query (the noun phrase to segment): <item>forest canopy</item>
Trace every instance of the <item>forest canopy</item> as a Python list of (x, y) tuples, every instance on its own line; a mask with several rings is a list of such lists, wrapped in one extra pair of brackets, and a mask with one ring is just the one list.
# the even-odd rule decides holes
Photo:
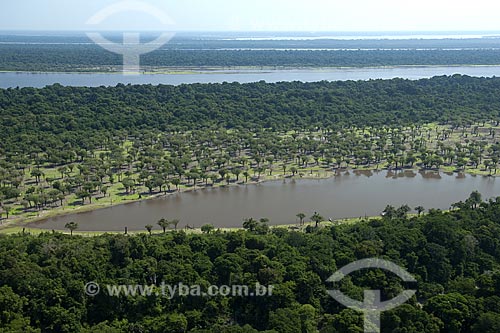
[[(322, 44), (306, 45), (284, 45), (285, 48), (275, 49), (278, 45), (259, 45), (254, 50), (252, 44), (241, 45), (241, 49), (229, 47), (235, 42), (218, 43), (214, 41), (200, 45), (195, 43), (194, 49), (186, 49), (190, 44), (177, 44), (178, 48), (168, 48), (155, 51), (141, 57), (141, 65), (148, 70), (167, 67), (194, 68), (227, 67), (285, 67), (289, 68), (306, 67), (364, 67), (387, 66), (452, 66), (475, 65), (499, 65), (500, 51), (495, 43), (493, 48), (472, 48), (470, 44), (450, 49), (442, 49), (442, 43), (436, 50), (435, 45), (423, 45), (424, 49), (401, 45), (402, 49), (397, 49), (392, 45), (372, 45), (365, 50), (358, 45), (340, 44), (338, 49), (321, 49)], [(60, 71), (95, 72), (120, 70), (122, 63), (122, 56), (102, 49), (98, 45), (74, 44), (65, 45), (43, 44), (7, 44), (0, 44), (0, 70), (9, 71)], [(331, 43), (322, 47), (332, 48)]]
[[(404, 305), (382, 314), (382, 332), (472, 332), (497, 333), (500, 323), (500, 199), (481, 203), (480, 196), (472, 195), (468, 200), (453, 205), (458, 208), (448, 213), (432, 209), (425, 215), (409, 217), (392, 207), (395, 214), (388, 214), (381, 219), (366, 220), (357, 224), (308, 229), (306, 233), (277, 228), (267, 232), (244, 230), (233, 232), (212, 231), (204, 234), (187, 234), (182, 231), (155, 235), (106, 235), (90, 238), (51, 233), (34, 236), (22, 233), (10, 236), (0, 235), (0, 331), (5, 332), (220, 332), (333, 332), (363, 332), (363, 314), (345, 308), (326, 293), (335, 286), (325, 282), (336, 270), (358, 259), (376, 257), (390, 260), (407, 269), (417, 280), (417, 294)], [(163, 281), (170, 284), (229, 285), (253, 284), (274, 285), (274, 293), (268, 297), (177, 297), (170, 299), (160, 296), (110, 297), (104, 293), (92, 298), (86, 295), (83, 288), (89, 280), (103, 284), (131, 284), (158, 285)], [(385, 297), (392, 298), (408, 287), (399, 278), (381, 271), (373, 270), (343, 279), (336, 287), (356, 299), (362, 299), (364, 289), (382, 289)]]
[(212, 128), (244, 128), (252, 130), (266, 129), (283, 130), (317, 128), (338, 128), (352, 126), (395, 126), (436, 122), (461, 125), (469, 125), (478, 121), (500, 119), (500, 78), (478, 78), (456, 75), (451, 77), (444, 76), (415, 81), (399, 79), (362, 81), (301, 83), (302, 82), (196, 84), (175, 86), (161, 85), (119, 85), (115, 87), (64, 87), (57, 84), (40, 89), (32, 88), (12, 88), (0, 90), (0, 148), (6, 151), (53, 147), (62, 143), (71, 142), (74, 146), (83, 145), (103, 135), (112, 135), (117, 132), (128, 134), (141, 130), (178, 131)]

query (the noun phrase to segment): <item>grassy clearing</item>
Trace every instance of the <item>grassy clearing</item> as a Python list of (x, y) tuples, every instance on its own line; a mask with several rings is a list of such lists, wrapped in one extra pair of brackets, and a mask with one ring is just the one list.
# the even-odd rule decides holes
[[(1, 220), (4, 229), (7, 225), (18, 226), (28, 222), (32, 222), (56, 216), (84, 212), (161, 196), (165, 194), (157, 191), (151, 195), (143, 183), (136, 180), (141, 176), (133, 163), (126, 163), (114, 180), (105, 178), (103, 184), (109, 188), (105, 195), (97, 192), (93, 193), (90, 200), (78, 198), (74, 193), (66, 195), (62, 203), (56, 201), (39, 211), (34, 208), (27, 208), (20, 200), (8, 203), (11, 207), (8, 219)], [(474, 141), (486, 141), (485, 155), (481, 163), (477, 166), (466, 165), (460, 171), (471, 175), (496, 176), (496, 172), (493, 168), (487, 169), (484, 163), (487, 158), (487, 151), (497, 140), (489, 134), (492, 129), (500, 133), (500, 126), (495, 126), (491, 123), (477, 124), (469, 128), (450, 130), (452, 127), (430, 123), (421, 127), (420, 134), (412, 140), (426, 139), (427, 149), (437, 149), (438, 144), (443, 144), (449, 147)], [(246, 168), (250, 176), (247, 184), (269, 181), (274, 181), (286, 178), (320, 179), (332, 177), (335, 173), (332, 164), (322, 157), (315, 161), (310, 155), (303, 164), (299, 162), (299, 157), (295, 156), (289, 160), (277, 160), (268, 165), (265, 160), (261, 161), (260, 167), (266, 167), (261, 171), (257, 163), (248, 163)], [(58, 168), (41, 165), (39, 170), (44, 174), (37, 182), (31, 174), (34, 166), (32, 165), (25, 169), (23, 185), (24, 190), (30, 187), (43, 187), (49, 190), (55, 181), (64, 181), (69, 178), (79, 176), (80, 172), (78, 168), (80, 164), (75, 162), (71, 171), (64, 176)], [(346, 160), (340, 163), (343, 169), (358, 171), (369, 171), (393, 168), (395, 164), (381, 159), (377, 164), (372, 161), (367, 162), (347, 156)], [(281, 137), (290, 139), (307, 137), (320, 141), (325, 134), (321, 132), (306, 132), (289, 131), (278, 134)], [(228, 181), (223, 179), (207, 181), (208, 186), (216, 188), (221, 187), (234, 186), (244, 183), (244, 176), (240, 174), (238, 183), (233, 175)], [(126, 177), (133, 178), (137, 183), (133, 192), (127, 193), (120, 180)], [(360, 139), (371, 135), (375, 130), (369, 127), (361, 129), (352, 129), (353, 134)], [(192, 182), (184, 179), (178, 188), (180, 192), (189, 191), (194, 189)], [(135, 145), (131, 139), (125, 139), (121, 145), (125, 155)], [(440, 166), (440, 170), (448, 173), (457, 172), (457, 167), (445, 163)], [(95, 158), (105, 155), (111, 151), (101, 149), (89, 153)], [(408, 127), (397, 131), (410, 135), (412, 128)], [(224, 167), (228, 169), (239, 166), (232, 161)], [(444, 140), (438, 138), (445, 132), (450, 132), (449, 136)], [(411, 142), (407, 142), (405, 146), (406, 152), (411, 150)], [(205, 182), (199, 180), (196, 187), (205, 187)], [(472, 133), (471, 128), (478, 126), (477, 135)], [(242, 152), (242, 156), (252, 160), (246, 152)], [(414, 152), (417, 159), (421, 157), (420, 152)], [(165, 156), (170, 156), (171, 151), (165, 151)], [(176, 193), (173, 184), (170, 193)], [(222, 154), (226, 152), (222, 150), (217, 154)], [(210, 172), (217, 174), (215, 169)], [(229, 129), (228, 134), (234, 131)], [(377, 139), (371, 138), (372, 142)]]

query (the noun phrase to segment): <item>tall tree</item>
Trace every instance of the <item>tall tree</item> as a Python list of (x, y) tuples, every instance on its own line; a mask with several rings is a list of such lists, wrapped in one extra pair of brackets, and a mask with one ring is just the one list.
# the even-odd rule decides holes
[(71, 236), (73, 235), (73, 231), (77, 230), (78, 228), (78, 224), (74, 222), (70, 222), (65, 225), (65, 228), (70, 230), (70, 234)]

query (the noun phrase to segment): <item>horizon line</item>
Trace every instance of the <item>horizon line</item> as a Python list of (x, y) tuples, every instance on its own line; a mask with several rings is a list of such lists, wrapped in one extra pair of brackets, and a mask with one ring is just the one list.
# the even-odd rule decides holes
[[(419, 33), (423, 34), (446, 33), (500, 33), (500, 30), (231, 30), (209, 29), (180, 29), (178, 30), (170, 30), (168, 31), (179, 33), (187, 32), (194, 33), (204, 33), (208, 32), (221, 33), (337, 33), (362, 33), (366, 34), (387, 33)], [(167, 30), (139, 30), (141, 29), (134, 30), (110, 29), (106, 30), (88, 29), (84, 30), (82, 29), (4, 29), (0, 28), (0, 32), (57, 32), (61, 33), (66, 32), (78, 32), (85, 33), (90, 31), (111, 32), (125, 32), (129, 31), (146, 32), (163, 32)]]

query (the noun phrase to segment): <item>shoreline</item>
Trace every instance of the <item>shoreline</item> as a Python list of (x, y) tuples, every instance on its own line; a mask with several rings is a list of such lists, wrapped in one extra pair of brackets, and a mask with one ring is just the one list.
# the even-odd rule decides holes
[[(130, 199), (124, 202), (112, 203), (107, 202), (102, 204), (94, 202), (95, 203), (79, 206), (68, 212), (64, 210), (70, 208), (67, 206), (59, 207), (53, 210), (47, 210), (38, 212), (37, 216), (25, 217), (20, 217), (16, 219), (11, 219), (6, 223), (0, 225), (0, 232), (13, 228), (24, 227), (39, 230), (49, 230), (35, 227), (29, 227), (29, 225), (52, 218), (77, 214), (91, 212), (109, 208), (157, 199), (177, 194), (188, 193), (199, 190), (203, 190), (209, 188), (213, 189), (252, 185), (253, 186), (268, 182), (281, 181), (288, 179), (302, 179), (321, 180), (333, 178), (336, 172), (331, 172), (324, 171), (325, 176), (319, 176), (315, 177), (309, 175), (301, 177), (281, 177), (277, 175), (275, 178), (267, 178), (270, 176), (263, 176), (261, 180), (226, 184), (208, 187), (204, 186), (195, 188), (183, 188), (166, 193), (161, 192), (156, 194), (143, 196), (142, 198)], [(103, 233), (107, 231), (85, 231), (88, 232), (99, 232)], [(375, 169), (363, 171), (377, 171)], [(353, 171), (351, 169), (344, 171)], [(138, 193), (137, 196), (142, 195)]]
[[(312, 66), (235, 66), (197, 67), (164, 67), (148, 68), (137, 75), (187, 75), (234, 74), (291, 71), (326, 71), (366, 69), (374, 70), (379, 69), (396, 69), (401, 68), (405, 69), (412, 68), (455, 68), (464, 67), (477, 68), (500, 67), (500, 63), (484, 65), (480, 64), (453, 64), (431, 65), (392, 65), (370, 66), (326, 66), (322, 67)], [(78, 71), (73, 70), (63, 71), (31, 71), (9, 70), (0, 70), (0, 73), (12, 74), (55, 75), (59, 74), (84, 75), (121, 75), (124, 73), (119, 70), (112, 71), (94, 70), (88, 70)]]
[[(460, 172), (447, 170), (442, 168), (438, 170), (434, 169), (427, 170), (416, 168), (388, 169), (386, 168), (361, 168), (356, 169), (348, 168), (339, 169), (332, 171), (321, 170), (321, 172), (315, 171), (316, 176), (309, 174), (290, 176), (276, 175), (271, 177), (267, 175), (259, 180), (254, 180), (247, 182), (237, 182), (206, 187), (206, 186), (183, 188), (166, 193), (158, 193), (141, 197), (141, 193), (137, 193), (138, 199), (130, 199), (116, 203), (101, 203), (97, 202), (81, 206), (70, 210), (68, 206), (59, 207), (54, 210), (49, 210), (38, 212), (37, 216), (20, 217), (9, 221), (0, 225), (0, 234), (11, 233), (11, 231), (20, 231), (24, 228), (28, 230), (40, 232), (50, 232), (50, 229), (37, 228), (34, 224), (53, 218), (97, 211), (104, 209), (162, 198), (177, 194), (188, 193), (195, 191), (209, 189), (229, 188), (250, 185), (254, 186), (265, 183), (288, 180), (326, 180), (336, 176), (339, 172), (360, 173), (360, 174), (374, 172), (405, 172), (412, 171), (417, 173), (422, 171), (443, 173), (450, 176), (454, 174), (464, 174), (473, 177), (497, 177), (500, 175), (489, 175), (480, 173), (473, 173), (466, 170)], [(124, 231), (111, 231), (93, 230), (91, 231), (75, 231), (75, 234), (103, 234), (107, 233), (120, 234)], [(347, 220), (358, 219), (360, 218), (347, 217), (333, 221), (333, 223), (337, 223)], [(283, 225), (270, 225), (271, 228), (280, 227), (289, 227), (296, 226), (296, 224), (285, 224)], [(215, 228), (215, 230), (238, 230), (243, 228)], [(131, 230), (129, 234), (139, 233), (143, 231)], [(201, 232), (200, 227), (193, 229)], [(54, 230), (60, 232), (66, 232), (63, 230)], [(370, 218), (376, 218), (377, 216), (367, 217)]]

